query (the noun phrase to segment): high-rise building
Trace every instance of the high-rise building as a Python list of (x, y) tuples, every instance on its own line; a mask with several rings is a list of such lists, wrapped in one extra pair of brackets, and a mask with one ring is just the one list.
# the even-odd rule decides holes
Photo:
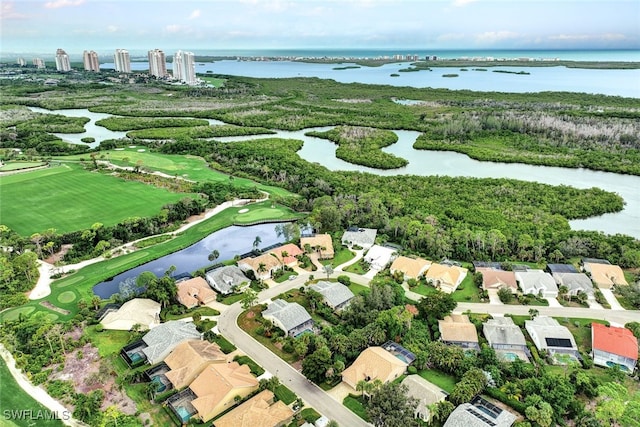
[(86, 51), (86, 49), (83, 53), (84, 70), (89, 71), (100, 72), (100, 67), (97, 53), (94, 51)]
[(22, 67), (26, 66), (26, 62), (24, 58), (20, 57), (22, 58), (18, 58), (16, 62), (20, 67)]
[(159, 49), (156, 49), (148, 51), (149, 70), (149, 74), (156, 77), (161, 78), (165, 77), (167, 74), (166, 63), (166, 59), (165, 55), (163, 51)]
[(40, 58), (33, 58), (32, 62), (34, 66), (38, 69), (43, 69), (45, 68), (45, 64), (43, 60)]
[(57, 71), (66, 72), (70, 71), (71, 69), (69, 57), (66, 52), (62, 49), (57, 49), (55, 58)]
[(114, 57), (115, 71), (119, 72), (130, 73), (131, 69), (130, 56), (128, 51), (124, 49), (116, 49)]
[(191, 52), (184, 52), (180, 50), (176, 52), (173, 58), (173, 73), (174, 79), (179, 80), (188, 84), (195, 84), (197, 81), (195, 71), (195, 55)]

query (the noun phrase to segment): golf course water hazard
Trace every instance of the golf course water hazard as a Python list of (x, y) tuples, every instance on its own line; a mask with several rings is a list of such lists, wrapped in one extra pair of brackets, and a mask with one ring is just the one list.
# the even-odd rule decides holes
[[(261, 240), (259, 248), (270, 246), (283, 241), (276, 233), (276, 224), (271, 223), (243, 227), (237, 226), (231, 226), (220, 230), (213, 233), (191, 246), (129, 270), (116, 276), (109, 280), (100, 283), (93, 287), (93, 293), (106, 300), (119, 291), (120, 284), (128, 279), (134, 279), (143, 272), (148, 271), (152, 272), (157, 276), (161, 276), (172, 266), (176, 267), (174, 274), (189, 273), (210, 265), (232, 259), (237, 255), (245, 254), (253, 249), (253, 243), (258, 235)], [(219, 251), (219, 257), (213, 262), (207, 258), (215, 250)]]

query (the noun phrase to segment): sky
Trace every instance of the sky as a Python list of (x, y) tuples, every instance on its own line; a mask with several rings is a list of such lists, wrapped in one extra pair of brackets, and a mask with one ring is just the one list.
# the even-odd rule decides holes
[(640, 49), (640, 0), (313, 0), (203, 0), (197, 1), (139, 0), (1, 0), (0, 5), (0, 52), (53, 52), (60, 47), (71, 53), (80, 53), (84, 50), (111, 51), (116, 48), (144, 51), (155, 48), (200, 50), (267, 49), (347, 49), (351, 48), (450, 49)]

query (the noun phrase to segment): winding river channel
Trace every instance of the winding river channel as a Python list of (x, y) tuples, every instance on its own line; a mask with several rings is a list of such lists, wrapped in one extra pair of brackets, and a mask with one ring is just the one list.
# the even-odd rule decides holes
[[(587, 188), (596, 187), (619, 194), (624, 199), (626, 204), (623, 211), (570, 222), (572, 229), (594, 230), (612, 234), (621, 233), (640, 239), (640, 177), (606, 172), (567, 168), (540, 166), (512, 163), (487, 162), (474, 160), (463, 154), (452, 152), (417, 150), (412, 147), (420, 132), (397, 130), (398, 142), (382, 150), (408, 160), (409, 164), (405, 167), (391, 170), (381, 170), (348, 163), (335, 156), (336, 145), (330, 141), (304, 135), (311, 130), (326, 130), (332, 127), (322, 127), (291, 131), (278, 130), (277, 134), (267, 136), (300, 140), (304, 142), (303, 148), (297, 153), (305, 160), (317, 163), (331, 170), (359, 171), (380, 175), (395, 175), (406, 174), (428, 176), (434, 175), (460, 177), (495, 178), (506, 178), (537, 182), (553, 185), (566, 185), (578, 188)], [(113, 132), (99, 126), (95, 126), (95, 121), (111, 116), (108, 114), (91, 112), (86, 109), (62, 110), (47, 110), (30, 106), (31, 111), (79, 117), (88, 117), (91, 121), (85, 126), (87, 132), (80, 134), (55, 134), (68, 142), (92, 146), (97, 146), (100, 141), (113, 138), (117, 139), (125, 136), (126, 132)], [(260, 139), (266, 136), (241, 136), (216, 139), (225, 142)], [(80, 139), (87, 136), (93, 136), (97, 141), (92, 144), (83, 144)], [(223, 123), (215, 120), (209, 120), (212, 125)]]

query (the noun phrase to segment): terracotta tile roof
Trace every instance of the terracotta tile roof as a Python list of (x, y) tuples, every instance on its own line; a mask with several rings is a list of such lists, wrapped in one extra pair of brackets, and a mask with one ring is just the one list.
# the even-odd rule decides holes
[(196, 277), (191, 279), (180, 282), (176, 284), (177, 290), (177, 300), (188, 308), (194, 307), (200, 304), (205, 304), (216, 299), (216, 292), (212, 290), (204, 278), (200, 277)]
[(638, 360), (638, 341), (631, 331), (625, 328), (615, 327), (610, 327), (597, 323), (592, 323), (592, 348), (609, 353), (629, 358), (634, 360)]
[(391, 381), (403, 373), (408, 365), (381, 347), (369, 347), (363, 351), (353, 363), (353, 364), (343, 371), (342, 376), (344, 382), (355, 388), (358, 382), (362, 380), (372, 380), (379, 379), (384, 383)]
[(443, 341), (452, 342), (473, 342), (477, 343), (478, 341), (477, 331), (475, 325), (471, 323), (467, 315), (459, 315), (454, 314), (445, 317), (443, 320), (438, 320), (440, 334)]
[(274, 398), (274, 394), (269, 390), (264, 390), (258, 394), (232, 410), (221, 417), (214, 422), (214, 427), (276, 427), (282, 425), (291, 419), (294, 414), (293, 410), (281, 401), (273, 402)]
[(208, 365), (198, 377), (193, 381), (189, 387), (195, 394), (198, 397), (191, 402), (203, 422), (206, 422), (225, 409), (227, 409), (225, 404), (232, 402), (236, 395), (247, 395), (258, 388), (258, 380), (250, 373), (250, 369), (248, 365), (240, 365), (236, 362), (232, 362), (227, 364), (214, 364)]
[(394, 260), (390, 268), (392, 274), (396, 271), (402, 271), (406, 277), (413, 278), (415, 279), (422, 274), (428, 269), (432, 262), (421, 258), (415, 258), (415, 259), (403, 256), (400, 256)]
[(614, 285), (628, 285), (623, 272), (619, 266), (596, 263), (585, 263), (584, 266), (585, 271), (591, 272), (591, 278), (596, 285), (608, 288)]
[(454, 291), (466, 275), (468, 270), (465, 268), (455, 266), (451, 266), (434, 263), (430, 266), (425, 275), (425, 278), (430, 281), (439, 282), (439, 286), (441, 286), (443, 291), (450, 293)]
[[(303, 249), (307, 243), (313, 248), (318, 248), (317, 250), (321, 258), (333, 258), (334, 254), (333, 241), (329, 234), (317, 234), (312, 237), (302, 237), (300, 240), (300, 244)], [(321, 248), (326, 248), (323, 250), (319, 249)]]
[(178, 345), (164, 361), (170, 369), (165, 375), (176, 389), (180, 389), (190, 384), (206, 367), (209, 363), (226, 363), (227, 357), (220, 349), (219, 345), (203, 340), (188, 340)]
[(274, 257), (269, 253), (265, 253), (255, 257), (250, 257), (242, 259), (238, 262), (238, 266), (242, 269), (244, 263), (258, 275), (258, 270), (261, 263), (265, 265), (265, 269), (268, 271), (279, 268), (280, 264), (279, 258)]
[(498, 289), (502, 287), (507, 287), (513, 290), (517, 290), (517, 283), (515, 275), (513, 271), (507, 271), (488, 268), (477, 268), (476, 271), (482, 274), (483, 280), (483, 289)]
[[(285, 245), (269, 250), (268, 253), (273, 254), (286, 265), (297, 263), (297, 259), (296, 256), (301, 255), (303, 252), (299, 247), (293, 244), (285, 244)], [(287, 252), (287, 255), (283, 260), (282, 253)]]

